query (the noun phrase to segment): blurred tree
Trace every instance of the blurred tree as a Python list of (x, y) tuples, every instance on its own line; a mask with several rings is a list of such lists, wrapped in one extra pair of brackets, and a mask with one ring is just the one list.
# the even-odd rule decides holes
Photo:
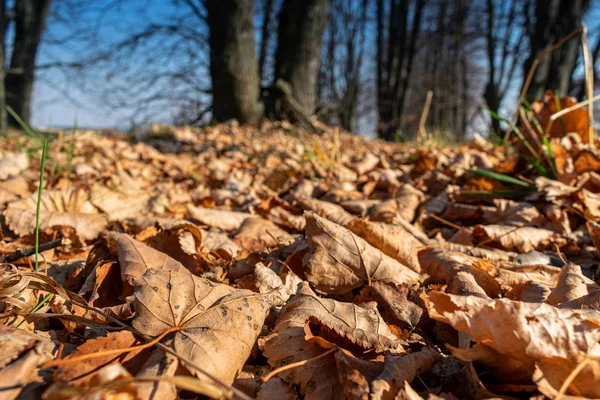
[(213, 98), (213, 119), (220, 122), (235, 118), (241, 123), (248, 123), (253, 124), (259, 122), (263, 115), (263, 105), (260, 101), (260, 81), (255, 49), (254, 12), (254, 0), (207, 0), (205, 4), (207, 11), (207, 21), (209, 28), (210, 64)]
[(368, 26), (368, 8), (369, 0), (356, 1), (352, 0), (332, 0), (324, 41), (318, 87), (319, 109), (317, 114), (321, 120), (330, 125), (338, 125), (351, 132), (355, 131), (359, 110), (359, 98), (361, 87), (366, 79), (363, 69), (366, 40)]
[[(32, 92), (35, 75), (35, 62), (50, 5), (50, 0), (17, 0), (11, 9), (7, 9), (8, 0), (0, 0), (0, 28), (1, 42), (0, 56), (2, 63), (2, 77), (0, 85), (0, 124), (2, 128), (6, 127), (7, 122), (5, 107), (7, 105), (11, 106), (18, 115), (28, 124), (30, 117), (30, 111)], [(12, 43), (6, 44), (7, 37), (6, 32), (10, 22), (14, 22), (14, 35)], [(10, 60), (6, 60), (7, 50), (10, 49)], [(16, 121), (11, 118), (7, 121), (16, 126)], [(7, 64), (9, 69), (4, 68)]]
[[(530, 47), (529, 56), (524, 65), (524, 71), (526, 76), (535, 60), (541, 53), (554, 45), (573, 31), (580, 27), (584, 16), (590, 4), (590, 0), (574, 0), (570, 1), (558, 0), (528, 0), (525, 24), (528, 33)], [(568, 95), (574, 70), (576, 65), (578, 51), (580, 44), (576, 36), (558, 48), (551, 54), (541, 59), (527, 92), (528, 99), (541, 98), (546, 90), (556, 91), (560, 96)]]
[[(513, 83), (517, 69), (522, 60), (526, 44), (524, 28), (524, 13), (526, 1), (520, 0), (486, 0), (485, 7), (485, 31), (486, 52), (488, 64), (488, 76), (483, 97), (488, 108), (499, 116), (500, 107), (509, 87)], [(491, 118), (492, 130), (497, 133), (500, 128), (500, 121), (496, 118)]]
[[(422, 17), (425, 4), (425, 0), (377, 0), (377, 74), (378, 106), (378, 136), (383, 139), (390, 140), (395, 136), (400, 128), (401, 118), (404, 108), (407, 91), (409, 85), (418, 38), (421, 28)], [(412, 18), (408, 18), (412, 11)]]
[(329, 0), (284, 0), (279, 16), (278, 33), (278, 43), (275, 58), (275, 81), (280, 79), (290, 84), (293, 98), (297, 101), (303, 113), (308, 116), (312, 115), (316, 108), (317, 92), (317, 86), (323, 33), (327, 23), (328, 7)]

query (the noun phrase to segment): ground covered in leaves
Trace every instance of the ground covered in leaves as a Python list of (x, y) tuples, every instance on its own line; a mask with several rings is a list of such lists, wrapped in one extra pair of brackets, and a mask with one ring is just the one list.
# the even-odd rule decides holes
[[(0, 318), (0, 399), (30, 398), (65, 399), (165, 399), (206, 397), (276, 399), (369, 399), (600, 398), (600, 288), (594, 279), (600, 242), (600, 156), (573, 134), (552, 139), (552, 175), (541, 176), (516, 146), (495, 146), (478, 136), (469, 145), (449, 147), (384, 144), (327, 129), (322, 136), (312, 136), (285, 123), (264, 125), (261, 129), (240, 127), (233, 123), (199, 129), (158, 127), (141, 142), (89, 132), (59, 135), (50, 142), (37, 218), (41, 153), (38, 141), (13, 134), (0, 145)], [(37, 273), (34, 252), (36, 224), (39, 228), (40, 253)]]

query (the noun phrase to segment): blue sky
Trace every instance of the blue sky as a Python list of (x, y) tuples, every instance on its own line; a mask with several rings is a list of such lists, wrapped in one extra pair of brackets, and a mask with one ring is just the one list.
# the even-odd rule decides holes
[[(131, 124), (133, 114), (145, 121), (170, 122), (174, 115), (177, 101), (159, 103), (143, 112), (126, 107), (113, 108), (107, 105), (123, 94), (118, 87), (128, 87), (128, 80), (135, 76), (135, 67), (139, 70), (156, 64), (156, 68), (175, 68), (183, 63), (200, 62), (196, 59), (177, 59), (154, 61), (152, 51), (161, 52), (161, 37), (131, 55), (126, 73), (119, 71), (109, 71), (109, 67), (100, 65), (76, 79), (56, 69), (39, 73), (34, 89), (32, 109), (33, 125), (40, 127), (62, 127), (71, 126), (76, 118), (79, 126), (90, 127), (115, 127), (127, 129)], [(40, 49), (38, 60), (39, 65), (60, 61), (70, 61), (115, 42), (121, 40), (153, 23), (160, 24), (172, 21), (190, 21), (190, 29), (205, 29), (194, 25), (198, 19), (189, 19), (180, 13), (170, 0), (94, 0), (93, 7), (87, 7), (85, 13), (78, 13), (76, 18), (67, 18), (67, 24), (50, 19), (45, 38), (55, 39), (67, 36), (74, 29), (83, 29), (87, 35), (86, 40), (75, 40), (61, 46), (45, 43)], [(586, 17), (586, 23), (595, 37), (589, 37), (593, 46), (599, 37), (600, 8), (596, 2)], [(208, 68), (200, 66), (195, 69), (193, 76), (198, 86), (209, 86)], [(161, 86), (169, 83), (157, 81), (147, 83), (160, 90)], [(114, 93), (106, 92), (106, 87), (115, 87)], [(519, 90), (516, 86), (512, 91), (515, 97)], [(186, 94), (183, 88), (178, 93), (182, 96)], [(113, 3), (118, 4), (107, 9)], [(63, 10), (59, 14), (70, 12)], [(518, 85), (521, 79), (516, 79)], [(97, 93), (102, 91), (102, 97)], [(261, 21), (256, 22), (260, 27)]]

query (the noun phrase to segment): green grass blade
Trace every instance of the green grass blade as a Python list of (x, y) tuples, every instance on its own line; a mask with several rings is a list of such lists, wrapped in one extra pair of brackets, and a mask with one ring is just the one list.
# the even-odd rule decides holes
[(38, 194), (36, 210), (35, 227), (35, 272), (38, 273), (38, 263), (39, 237), (39, 219), (41, 204), (42, 193), (43, 191), (44, 173), (46, 156), (48, 148), (48, 141), (44, 139), (43, 145), (41, 161), (40, 174)]
[(486, 170), (474, 169), (467, 169), (467, 171), (478, 175), (497, 180), (503, 182), (518, 185), (529, 188), (531, 185), (524, 181), (510, 176), (495, 172)]
[(21, 118), (11, 107), (7, 105), (6, 109), (22, 128), (29, 136), (39, 139), (41, 136), (40, 134), (33, 131)]
[(75, 133), (77, 129), (77, 118), (75, 118), (73, 126), (67, 154), (67, 164), (66, 169), (67, 179), (70, 180), (72, 164), (72, 161), (74, 156), (75, 134)]

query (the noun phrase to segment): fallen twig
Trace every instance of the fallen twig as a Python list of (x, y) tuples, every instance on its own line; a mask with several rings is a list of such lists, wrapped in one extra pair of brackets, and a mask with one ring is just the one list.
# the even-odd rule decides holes
[[(36, 247), (25, 247), (27, 248), (22, 248), (12, 253), (5, 255), (3, 259), (0, 257), (0, 262), (9, 263), (13, 262), (21, 258), (28, 257), (36, 253)], [(60, 246), (71, 245), (71, 240), (67, 238), (61, 238), (48, 242), (39, 245), (39, 252), (41, 252), (56, 248)]]

